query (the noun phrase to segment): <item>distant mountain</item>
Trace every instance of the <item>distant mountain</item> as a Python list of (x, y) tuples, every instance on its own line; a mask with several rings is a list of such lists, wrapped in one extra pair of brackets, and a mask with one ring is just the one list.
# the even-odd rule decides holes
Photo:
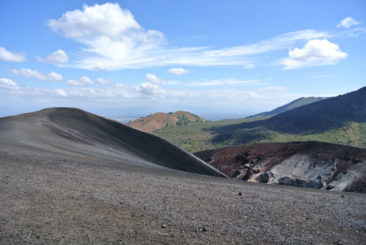
[(321, 188), (329, 190), (344, 191), (366, 192), (366, 150), (347, 146), (310, 141), (308, 142), (272, 143), (263, 143), (212, 150), (195, 153), (195, 155), (204, 160), (230, 177), (246, 181), (297, 186), (302, 187)]
[(309, 104), (320, 101), (324, 99), (326, 99), (326, 97), (302, 97), (282, 106), (276, 108), (270, 111), (261, 113), (247, 117), (248, 118), (268, 117), (274, 116), (281, 113)]
[[(217, 142), (230, 141), (236, 141), (236, 144), (245, 144), (255, 141), (257, 142), (266, 139), (270, 139), (269, 132), (274, 133), (300, 135), (321, 134), (326, 131), (335, 130), (344, 127), (348, 124), (351, 129), (345, 129), (346, 133), (343, 137), (353, 136), (352, 135), (359, 137), (359, 131), (352, 132), (352, 127), (361, 128), (362, 132), (364, 131), (363, 127), (366, 122), (366, 86), (356, 91), (343, 95), (326, 99), (306, 105), (297, 108), (286, 112), (281, 113), (268, 119), (259, 121), (248, 122), (216, 128), (214, 130), (217, 134), (213, 141)], [(364, 133), (361, 139), (366, 138)], [(351, 124), (356, 122), (356, 125)]]
[(127, 125), (133, 128), (146, 132), (152, 132), (159, 129), (169, 126), (174, 125), (185, 125), (191, 122), (204, 122), (204, 119), (194, 114), (188, 112), (182, 111), (178, 111), (173, 113), (172, 112), (168, 113), (158, 112), (142, 118), (129, 122)]

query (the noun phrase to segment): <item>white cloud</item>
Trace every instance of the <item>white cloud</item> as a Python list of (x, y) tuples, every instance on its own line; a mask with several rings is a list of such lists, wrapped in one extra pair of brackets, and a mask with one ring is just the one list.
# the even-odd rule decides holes
[(35, 56), (35, 59), (39, 62), (43, 62), (43, 59), (39, 56)]
[[(101, 88), (81, 87), (71, 87), (66, 89), (56, 88), (43, 88), (19, 87), (12, 81), (8, 79), (0, 79), (0, 93), (11, 96), (14, 93), (18, 94), (16, 98), (20, 98), (24, 101), (40, 100), (45, 101), (52, 101), (58, 104), (68, 101), (74, 103), (109, 103), (109, 105), (122, 104), (129, 104), (133, 103), (135, 107), (144, 108), (150, 110), (156, 109), (159, 105), (164, 106), (168, 105), (178, 108), (196, 107), (203, 108), (210, 108), (214, 110), (228, 108), (239, 113), (243, 113), (252, 112), (258, 110), (264, 111), (288, 102), (297, 98), (309, 95), (303, 94), (295, 94), (282, 87), (268, 87), (253, 89), (223, 88), (213, 88), (209, 87), (197, 89), (193, 88), (181, 89), (165, 88), (160, 85), (149, 82), (145, 82), (136, 87), (134, 86), (122, 84), (115, 84)], [(150, 101), (154, 101), (153, 105)]]
[(183, 67), (179, 67), (177, 68), (170, 68), (168, 71), (168, 73), (176, 75), (182, 75), (190, 72), (189, 71), (189, 70), (182, 68)]
[(105, 85), (110, 84), (114, 83), (113, 82), (113, 80), (111, 79), (97, 78), (96, 81), (97, 83)]
[(63, 79), (62, 75), (59, 74), (54, 72), (50, 72), (47, 76), (48, 79), (46, 80), (53, 81), (63, 81)]
[(350, 17), (347, 17), (343, 19), (337, 26), (339, 28), (341, 27), (346, 28), (350, 28), (352, 26), (359, 25), (360, 23), (354, 19)]
[(121, 9), (118, 4), (106, 3), (101, 5), (97, 4), (90, 6), (84, 5), (82, 10), (69, 11), (63, 14), (61, 18), (57, 20), (50, 20), (48, 24), (53, 30), (62, 32), (66, 36), (72, 38), (92, 38), (97, 35), (118, 38), (120, 37), (121, 33), (132, 30), (140, 30), (141, 28), (134, 18), (134, 16), (127, 10)]
[(93, 84), (94, 83), (89, 77), (85, 76), (82, 77), (78, 80), (83, 84)]
[(67, 83), (70, 85), (74, 86), (78, 86), (83, 85), (79, 82), (81, 81), (75, 80), (69, 79), (71, 80), (67, 80)]
[(67, 97), (68, 95), (64, 89), (55, 89), (56, 94), (62, 96), (63, 97)]
[(69, 61), (69, 57), (68, 56), (63, 50), (59, 49), (58, 49), (46, 57), (45, 61), (48, 63), (53, 64), (64, 64), (68, 62)]
[(15, 90), (19, 88), (19, 86), (13, 81), (9, 79), (5, 78), (0, 78), (0, 89)]
[(223, 80), (216, 80), (204, 82), (194, 82), (188, 83), (188, 85), (195, 86), (226, 86), (237, 85), (241, 85), (257, 83), (259, 81), (255, 80), (239, 80), (229, 79), (225, 79)]
[(132, 14), (128, 10), (122, 9), (118, 4), (106, 3), (101, 5), (97, 4), (90, 6), (84, 5), (82, 10), (69, 11), (65, 13), (57, 20), (51, 20), (47, 23), (51, 29), (55, 31), (60, 31), (62, 34), (79, 42), (86, 46), (85, 51), (95, 56), (83, 60), (79, 66), (87, 66), (91, 69), (106, 69), (106, 66), (112, 66), (109, 62), (105, 65), (101, 57), (109, 61), (117, 61), (120, 63), (131, 64), (135, 62), (142, 62), (135, 59), (140, 59), (142, 53), (159, 45), (163, 37), (162, 33), (152, 30), (145, 31), (137, 22)]
[(104, 85), (108, 85), (113, 83), (113, 80), (111, 79), (97, 78), (95, 81), (95, 82), (88, 77), (87, 76), (83, 76), (77, 80), (68, 80), (67, 82), (69, 85), (78, 86), (92, 84), (96, 83), (94, 82)]
[(229, 65), (239, 65), (243, 66), (251, 62), (248, 56), (276, 50), (289, 49), (299, 41), (321, 38), (329, 38), (330, 34), (323, 32), (318, 32), (314, 30), (304, 30), (287, 33), (257, 43), (226, 48), (192, 47), (170, 48), (164, 39), (164, 35), (160, 32), (155, 30), (145, 30), (135, 19), (133, 15), (130, 11), (123, 9), (117, 4), (106, 3), (100, 5), (98, 4), (91, 6), (84, 5), (82, 9), (75, 10), (66, 12), (58, 19), (49, 20), (48, 24), (51, 29), (82, 44), (79, 60), (69, 66), (85, 69), (96, 70), (115, 70), (129, 68), (136, 68), (160, 66), (206, 66)]
[(89, 77), (85, 76), (82, 77), (77, 80), (69, 80), (66, 82), (70, 85), (75, 86), (79, 86), (88, 84), (92, 84), (94, 83)]
[(139, 95), (136, 89), (127, 85), (119, 84), (114, 84), (114, 85), (103, 88), (93, 88), (87, 87), (89, 88), (81, 87), (75, 87), (65, 90), (66, 91), (68, 96), (70, 97), (91, 98), (102, 98), (106, 99), (119, 98), (138, 98)]
[(242, 67), (245, 69), (253, 69), (257, 67), (253, 64), (246, 64)]
[(75, 65), (80, 68), (101, 70), (105, 69), (110, 70), (128, 68), (135, 68), (159, 66), (172, 65), (199, 66), (237, 65), (244, 65), (248, 63), (248, 56), (267, 52), (277, 50), (287, 49), (297, 42), (303, 40), (308, 40), (314, 38), (330, 37), (329, 33), (317, 32), (313, 30), (305, 30), (296, 32), (287, 33), (266, 41), (257, 42), (259, 43), (220, 49), (209, 49), (205, 47), (196, 47), (173, 49), (163, 47), (157, 43), (140, 47), (135, 50), (133, 45), (127, 46), (123, 43), (105, 38), (88, 43), (89, 48), (83, 50), (90, 52), (91, 56), (84, 58)]
[(23, 68), (19, 70), (16, 69), (12, 69), (9, 71), (11, 74), (25, 76), (23, 77), (29, 78), (33, 78), (38, 80), (47, 81), (55, 81), (59, 82), (63, 81), (63, 79), (62, 75), (59, 74), (54, 72), (51, 72), (48, 74), (47, 75), (42, 73), (35, 70), (28, 69), (24, 68)]
[(338, 61), (347, 57), (347, 54), (344, 52), (342, 52), (337, 44), (332, 43), (325, 39), (321, 40), (311, 40), (307, 42), (303, 48), (296, 48), (289, 51), (289, 57), (283, 59), (279, 62), (284, 65), (284, 69), (293, 69), (312, 66), (327, 65), (336, 63)]
[(221, 57), (230, 56), (241, 56), (257, 54), (275, 50), (287, 49), (289, 47), (297, 41), (306, 40), (317, 38), (321, 38), (330, 37), (329, 33), (323, 32), (318, 32), (314, 30), (308, 29), (310, 30), (304, 30), (282, 34), (275, 37), (269, 40), (265, 40), (254, 44), (238, 46), (227, 48), (215, 50), (206, 51), (206, 55), (211, 56), (223, 56)]
[(146, 80), (151, 83), (158, 84), (162, 84), (165, 82), (162, 79), (153, 74), (146, 74)]
[(165, 89), (160, 86), (160, 85), (149, 82), (145, 82), (145, 83), (140, 84), (137, 89), (137, 91), (141, 93), (143, 95), (163, 95), (166, 93)]
[(346, 30), (346, 31), (343, 32), (344, 36), (348, 38), (357, 38), (361, 35), (366, 33), (366, 28), (364, 27), (354, 27), (356, 28), (351, 28)]
[(154, 96), (161, 96), (165, 94), (166, 92), (162, 85), (166, 83), (165, 81), (153, 74), (146, 74), (146, 82), (140, 84), (136, 89), (141, 95), (148, 95), (153, 97)]
[(12, 62), (22, 62), (26, 61), (25, 55), (20, 53), (13, 53), (7, 50), (3, 47), (0, 46), (0, 60)]

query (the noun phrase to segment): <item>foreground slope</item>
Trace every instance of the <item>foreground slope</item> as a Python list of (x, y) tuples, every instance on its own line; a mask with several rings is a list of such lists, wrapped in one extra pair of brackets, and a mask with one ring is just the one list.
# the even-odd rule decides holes
[[(0, 244), (363, 244), (366, 238), (366, 194), (328, 192), (311, 189), (251, 183), (180, 171), (175, 171), (160, 167), (128, 148), (123, 139), (132, 132), (116, 123), (84, 112), (54, 109), (0, 120)], [(150, 147), (148, 141), (144, 141), (144, 149)], [(133, 135), (141, 139), (140, 134)]]
[(216, 176), (222, 176), (224, 175), (194, 156), (184, 151), (170, 143), (157, 137), (131, 128), (114, 121), (97, 116), (78, 109), (62, 108), (53, 108), (12, 117), (0, 118), (0, 146), (7, 148), (32, 148), (38, 154), (48, 152), (74, 158), (91, 159), (89, 158), (99, 159), (101, 164), (105, 161), (143, 167), (163, 167), (171, 169)]
[(0, 244), (167, 244), (348, 244), (363, 244), (366, 239), (366, 195), (355, 193), (343, 193), (320, 191), (312, 189), (250, 183), (178, 171), (171, 172), (156, 168), (150, 170), (131, 168), (118, 168), (114, 166), (86, 164), (81, 158), (67, 158), (56, 160), (53, 153), (34, 158), (33, 149), (20, 149), (13, 157), (4, 148), (0, 148)]
[(185, 125), (192, 122), (204, 122), (204, 119), (194, 114), (188, 112), (182, 111), (178, 111), (173, 113), (166, 113), (160, 112), (152, 114), (146, 117), (143, 117), (133, 121), (129, 122), (127, 125), (133, 128), (138, 129), (145, 132), (152, 132), (156, 130), (170, 126), (177, 126)]
[(366, 193), (366, 150), (362, 149), (339, 145), (316, 142), (294, 142), (290, 143), (264, 143), (206, 151), (195, 153), (200, 157), (229, 176), (246, 181), (262, 182), (263, 183), (289, 185), (303, 187), (321, 188), (330, 190), (341, 191), (349, 191), (362, 192)]

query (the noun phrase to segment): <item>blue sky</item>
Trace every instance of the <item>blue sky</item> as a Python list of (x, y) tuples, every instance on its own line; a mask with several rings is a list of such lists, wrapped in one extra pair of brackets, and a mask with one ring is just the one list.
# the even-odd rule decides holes
[(350, 1), (189, 1), (148, 0), (102, 1), (49, 1), (1, 0), (0, 5), (0, 115), (8, 115), (56, 106), (78, 107), (113, 118), (133, 118), (160, 111), (188, 110), (210, 119), (242, 117), (274, 108), (302, 96), (331, 96), (350, 92), (366, 85), (365, 57), (366, 53), (366, 1)]

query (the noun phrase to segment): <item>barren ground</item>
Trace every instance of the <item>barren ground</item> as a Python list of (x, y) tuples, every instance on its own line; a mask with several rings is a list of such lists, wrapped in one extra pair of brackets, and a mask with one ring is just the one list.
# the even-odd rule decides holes
[(44, 152), (28, 147), (0, 145), (0, 244), (363, 244), (366, 240), (366, 194), (332, 192), (301, 188), (257, 184), (155, 168), (139, 167), (105, 160), (102, 162), (96, 158), (77, 158), (61, 154)]
[[(357, 148), (341, 145), (332, 144), (313, 141), (305, 142), (273, 143), (262, 143), (211, 150), (195, 153), (199, 157), (230, 177), (248, 181), (276, 184), (280, 183), (288, 185), (321, 188), (336, 191), (350, 191), (366, 193), (366, 149)], [(286, 183), (280, 181), (284, 179), (291, 180)]]

